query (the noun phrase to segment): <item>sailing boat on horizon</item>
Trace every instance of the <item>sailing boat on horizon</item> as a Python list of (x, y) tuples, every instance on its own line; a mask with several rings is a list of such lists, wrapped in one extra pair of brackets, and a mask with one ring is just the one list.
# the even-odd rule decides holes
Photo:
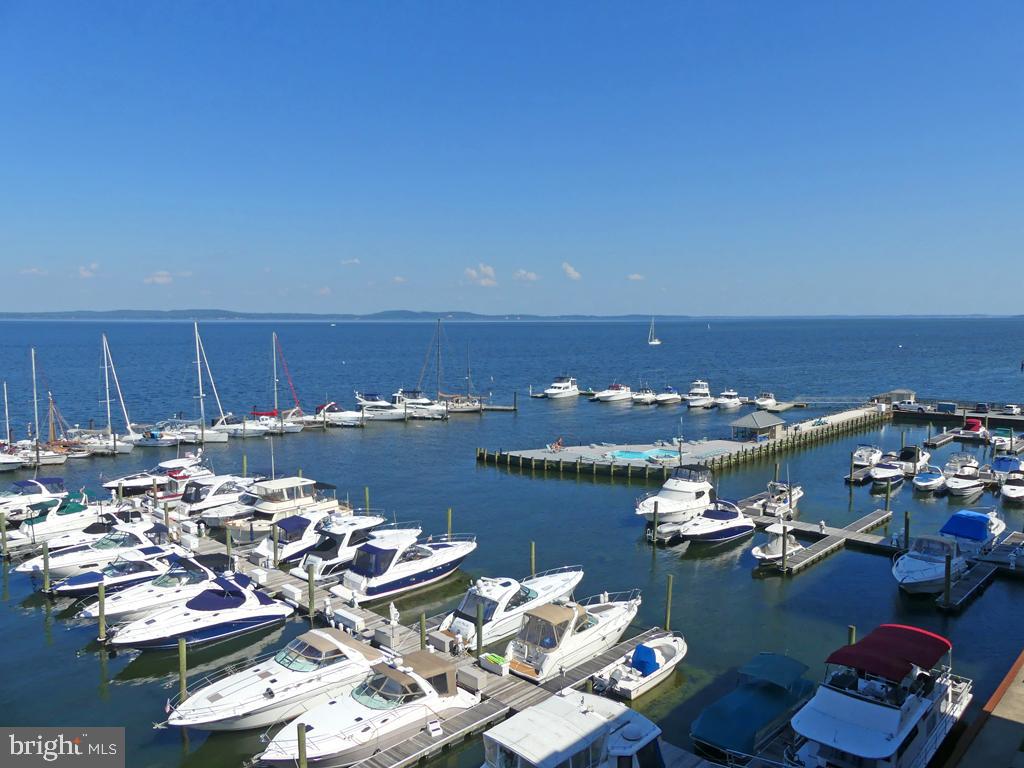
[[(103, 361), (106, 420), (106, 426), (102, 433), (91, 435), (83, 439), (83, 443), (91, 455), (105, 455), (126, 454), (132, 452), (136, 443), (142, 436), (134, 431), (128, 413), (106, 335), (101, 333)], [(118, 436), (113, 427), (110, 384), (112, 378), (125, 424), (126, 434)]]
[(202, 344), (198, 329), (198, 322), (194, 322), (195, 361), (197, 374), (198, 398), (200, 418), (198, 424), (185, 427), (181, 430), (181, 442), (191, 444), (224, 443), (228, 442), (229, 436), (227, 431), (214, 429), (206, 425), (205, 402), (205, 395), (203, 385), (203, 375), (204, 363), (220, 416), (217, 423), (224, 423), (225, 417), (216, 388), (212, 373), (206, 360), (205, 350)]
[(654, 318), (652, 315), (649, 331), (648, 341), (647, 342), (649, 346), (657, 346), (662, 344), (661, 340), (655, 336)]
[[(301, 420), (303, 415), (295, 389), (276, 332), (272, 332), (272, 368), (273, 410), (260, 412), (253, 409), (250, 415), (258, 419), (260, 423), (267, 427), (270, 434), (281, 434), (302, 432), (304, 426)], [(280, 410), (278, 396), (279, 384), (277, 362), (278, 355), (280, 355), (283, 368), (287, 377), (295, 403), (294, 408), (290, 409), (285, 413)]]

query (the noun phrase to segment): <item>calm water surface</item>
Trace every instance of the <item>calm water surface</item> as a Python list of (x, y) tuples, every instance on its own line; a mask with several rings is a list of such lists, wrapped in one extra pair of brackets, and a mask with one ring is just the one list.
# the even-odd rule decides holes
[[(464, 387), (468, 355), (475, 387), (506, 403), (519, 391), (520, 412), (456, 417), (447, 423), (386, 424), (289, 436), (273, 441), (277, 473), (296, 471), (334, 483), (357, 499), (369, 485), (374, 503), (400, 518), (423, 520), (427, 531), (444, 529), (446, 507), (454, 507), (455, 530), (477, 533), (480, 545), (460, 577), (397, 604), (406, 620), (453, 605), (473, 574), (522, 576), (529, 569), (529, 541), (537, 541), (538, 568), (580, 563), (587, 569), (580, 595), (640, 586), (645, 595), (637, 626), (660, 624), (664, 620), (666, 576), (674, 575), (672, 625), (685, 633), (691, 650), (680, 674), (638, 704), (675, 743), (686, 744), (689, 722), (709, 700), (730, 687), (733, 669), (759, 650), (783, 651), (804, 661), (818, 677), (825, 656), (845, 640), (847, 624), (856, 624), (862, 634), (885, 621), (911, 622), (952, 637), (957, 671), (975, 678), (981, 701), (992, 691), (1021, 647), (1022, 633), (1014, 612), (1021, 587), (998, 580), (958, 618), (939, 615), (929, 599), (910, 599), (897, 592), (885, 557), (850, 551), (833, 556), (792, 579), (754, 578), (749, 541), (723, 549), (651, 551), (631, 510), (635, 498), (651, 488), (597, 479), (566, 479), (476, 465), (474, 448), (537, 447), (561, 435), (567, 442), (646, 441), (682, 434), (689, 438), (726, 436), (732, 415), (525, 398), (528, 385), (544, 387), (557, 374), (572, 373), (585, 386), (601, 388), (613, 381), (685, 387), (692, 378), (708, 378), (715, 392), (730, 386), (747, 395), (768, 388), (783, 398), (845, 399), (905, 386), (924, 396), (1022, 402), (1020, 354), (1008, 340), (1022, 338), (1024, 320), (796, 320), (664, 323), (657, 328), (664, 345), (648, 348), (645, 324), (451, 324), (444, 327), (442, 386), (451, 391)], [(3, 570), (0, 628), (11, 658), (0, 684), (0, 708), (8, 725), (127, 725), (130, 766), (234, 766), (260, 749), (259, 734), (205, 736), (152, 729), (177, 686), (175, 655), (107, 654), (94, 642), (95, 626), (74, 622), (67, 604), (51, 604), (34, 593), (31, 581)], [(143, 422), (196, 411), (192, 329), (183, 323), (5, 323), (0, 348), (0, 376), (9, 383), (13, 426), (20, 437), (33, 416), (27, 348), (37, 346), (41, 392), (50, 391), (70, 424), (105, 420), (99, 334), (106, 330), (132, 419)], [(354, 389), (389, 392), (418, 383), (434, 328), (426, 324), (359, 324), (207, 324), (202, 334), (224, 408), (240, 412), (271, 403), (270, 332), (278, 330), (297, 392), (307, 409), (329, 398), (352, 406)], [(923, 439), (927, 426), (896, 426), (843, 439), (784, 457), (783, 471), (806, 488), (802, 517), (842, 525), (883, 503), (866, 490), (843, 486), (850, 451), (858, 442), (873, 441), (888, 449)], [(190, 672), (195, 676), (277, 647), (305, 629), (299, 619), (269, 634), (190, 653)], [(62, 471), (70, 486), (91, 485), (173, 456), (173, 450), (137, 449), (131, 456), (70, 462)], [(956, 506), (946, 499), (916, 499), (907, 487), (893, 497), (897, 519), (910, 509), (913, 532), (936, 531)], [(238, 471), (244, 453), (252, 470), (269, 469), (271, 442), (249, 440), (207, 449), (215, 470)], [(775, 468), (766, 462), (720, 476), (720, 493), (729, 499), (761, 490)], [(480, 764), (482, 752), (477, 741), (439, 760), (464, 768)], [(1006, 510), (1011, 529), (1024, 525), (1022, 512)], [(434, 368), (424, 371), (424, 387), (433, 390)], [(962, 445), (936, 451), (935, 464)], [(825, 406), (787, 417), (802, 418), (828, 410)], [(282, 402), (292, 397), (282, 372)]]

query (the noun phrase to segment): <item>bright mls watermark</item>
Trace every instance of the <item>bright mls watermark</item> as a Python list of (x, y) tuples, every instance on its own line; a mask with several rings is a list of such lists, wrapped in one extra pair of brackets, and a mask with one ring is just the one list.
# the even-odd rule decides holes
[(49, 766), (74, 768), (125, 768), (125, 729), (118, 727), (61, 727), (23, 728), (0, 728), (0, 766), (7, 768), (44, 768)]

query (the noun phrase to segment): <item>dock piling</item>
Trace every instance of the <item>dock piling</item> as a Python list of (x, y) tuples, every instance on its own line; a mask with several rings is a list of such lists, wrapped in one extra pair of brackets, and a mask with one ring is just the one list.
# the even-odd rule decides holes
[(948, 552), (945, 556), (944, 571), (944, 605), (948, 608), (951, 603), (951, 587), (952, 565), (951, 556)]
[(905, 510), (904, 515), (904, 550), (910, 550), (910, 515), (909, 510)]
[(536, 576), (536, 560), (535, 556), (536, 552), (535, 541), (530, 541), (530, 570), (531, 576)]
[(50, 589), (49, 557), (49, 547), (48, 542), (44, 541), (43, 544), (42, 554), (43, 560), (43, 591), (48, 593)]
[(247, 477), (247, 454), (243, 453), (242, 460), (242, 476), (243, 478)]
[(0, 511), (0, 549), (2, 549), (2, 557), (8, 557), (7, 544), (6, 519), (6, 513)]
[(117, 494), (118, 502), (123, 501), (124, 495), (123, 482), (118, 482)]
[(157, 479), (154, 477), (152, 484), (153, 508), (155, 510), (157, 509), (158, 495)]
[(851, 451), (850, 458), (850, 472), (849, 474), (851, 489), (853, 484), (855, 471), (855, 451)]
[(780, 474), (780, 463), (775, 461), (774, 474), (774, 480), (777, 484), (779, 482)]
[(364, 486), (364, 499), (365, 509), (368, 514), (370, 510), (370, 491), (368, 486)]
[(105, 586), (102, 581), (98, 587), (98, 634), (97, 641), (103, 644), (106, 640), (105, 598)]
[(848, 625), (848, 645), (852, 645), (856, 643), (856, 639), (857, 635), (856, 626), (851, 624), (852, 625)]
[(301, 722), (297, 724), (297, 740), (298, 762), (298, 768), (308, 768), (306, 741), (306, 728), (305, 724)]
[(273, 523), (272, 528), (273, 560), (272, 561), (274, 569), (278, 567), (278, 557), (279, 541), (278, 526)]
[(225, 532), (225, 543), (226, 555), (229, 569), (233, 570), (232, 565), (232, 532), (228, 527)]
[(178, 637), (178, 644), (179, 678), (179, 702), (185, 701), (188, 695), (187, 686), (187, 651), (185, 637)]
[(308, 609), (311, 628), (315, 628), (315, 564), (309, 563), (306, 568), (307, 572), (308, 605)]
[(891, 510), (891, 480), (886, 480), (885, 505), (886, 512)]
[(304, 477), (303, 476), (303, 472), (301, 467), (298, 467), (297, 470), (297, 476), (300, 478)]
[(478, 602), (476, 608), (476, 657), (478, 661), (482, 653), (483, 645), (484, 606), (482, 602)]
[(447, 531), (448, 539), (450, 540), (452, 536), (452, 507), (447, 508)]
[(672, 601), (673, 579), (674, 579), (673, 574), (667, 574), (667, 588), (665, 612), (665, 625), (664, 627), (666, 631), (670, 631)]
[(901, 449), (905, 448), (906, 440), (906, 432), (905, 430), (901, 430)]
[(788, 535), (784, 529), (782, 540), (781, 570), (781, 571), (784, 576), (787, 568), (788, 548)]
[(421, 612), (419, 619), (420, 641), (420, 649), (425, 650), (427, 646), (427, 624), (425, 612)]

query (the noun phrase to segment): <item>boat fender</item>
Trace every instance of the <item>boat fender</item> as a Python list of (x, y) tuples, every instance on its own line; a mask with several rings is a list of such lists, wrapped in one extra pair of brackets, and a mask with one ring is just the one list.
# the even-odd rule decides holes
[(268, 687), (264, 692), (264, 698), (270, 699), (274, 699), (275, 695), (272, 689)]

